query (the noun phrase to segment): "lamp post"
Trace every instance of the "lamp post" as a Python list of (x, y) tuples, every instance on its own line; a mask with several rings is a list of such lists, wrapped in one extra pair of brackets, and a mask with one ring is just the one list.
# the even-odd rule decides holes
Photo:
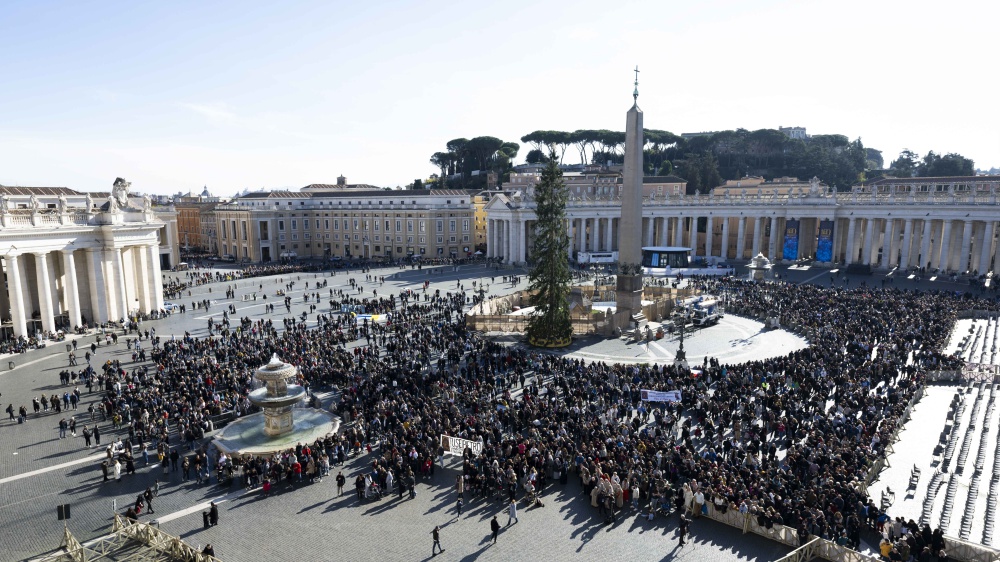
[(686, 360), (686, 353), (684, 349), (684, 342), (685, 326), (689, 317), (689, 311), (685, 309), (677, 318), (677, 323), (679, 330), (679, 347), (675, 357), (674, 363), (674, 367), (686, 369), (688, 368), (688, 364)]

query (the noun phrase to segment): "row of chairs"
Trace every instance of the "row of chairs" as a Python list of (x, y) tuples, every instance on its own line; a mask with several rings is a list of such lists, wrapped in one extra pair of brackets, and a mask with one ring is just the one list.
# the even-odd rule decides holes
[[(965, 464), (972, 441), (972, 433), (976, 428), (976, 421), (981, 405), (985, 384), (980, 383), (973, 406), (968, 429), (961, 433), (962, 444), (956, 464), (955, 473), (950, 477), (945, 494), (945, 498), (941, 513), (939, 527), (947, 532), (950, 524), (950, 520), (958, 491), (959, 481), (957, 477), (963, 472)], [(956, 426), (961, 418), (960, 414), (956, 420)], [(944, 470), (948, 469), (946, 463)]]
[(964, 433), (962, 437), (962, 444), (956, 464), (955, 472), (959, 475), (963, 473), (970, 449), (974, 438), (973, 434), (976, 430), (978, 417), (985, 392), (986, 382), (981, 382), (974, 402), (970, 419), (970, 424), (968, 428)]
[(945, 445), (940, 466), (942, 471), (947, 471), (949, 465), (953, 457), (955, 449), (957, 445), (960, 432), (957, 430), (960, 428), (962, 416), (966, 407), (966, 401), (964, 392), (960, 389), (954, 396), (947, 415), (952, 424), (947, 424), (941, 435), (941, 440)]
[(1000, 436), (998, 436), (997, 442), (995, 447), (993, 464), (987, 501), (987, 508), (984, 521), (983, 535), (982, 540), (984, 544), (993, 545), (993, 532), (996, 515), (997, 502), (1000, 497)]
[(980, 434), (979, 446), (974, 466), (974, 470), (970, 484), (966, 501), (966, 505), (961, 524), (959, 535), (963, 540), (968, 540), (971, 534), (973, 524), (975, 520), (975, 508), (978, 497), (981, 477), (985, 462), (988, 444), (988, 439), (995, 403), (996, 387), (991, 385), (989, 398)]

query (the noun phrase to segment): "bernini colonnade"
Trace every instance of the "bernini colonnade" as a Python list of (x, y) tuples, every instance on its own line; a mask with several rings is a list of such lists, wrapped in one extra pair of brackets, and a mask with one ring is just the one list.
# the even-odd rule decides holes
[(7, 289), (0, 292), (0, 316), (5, 337), (27, 336), (39, 331), (53, 331), (121, 319), (136, 311), (146, 313), (163, 308), (163, 298), (158, 231), (164, 224), (155, 218), (148, 199), (128, 198), (127, 189), (118, 189), (105, 200), (93, 201), (91, 196), (59, 188), (18, 188), (2, 187), (0, 192), (0, 254)]
[[(804, 259), (833, 264), (861, 264), (877, 270), (923, 268), (945, 272), (1000, 273), (997, 238), (1000, 210), (997, 201), (1000, 177), (926, 178), (883, 180), (876, 185), (845, 192), (830, 192), (813, 184), (812, 188), (785, 194), (759, 189), (724, 195), (648, 194), (643, 201), (643, 246), (679, 246), (692, 248), (694, 256), (710, 256), (720, 260), (746, 260), (760, 253), (775, 261)], [(515, 263), (528, 261), (535, 217), (531, 189), (496, 195), (487, 206), (488, 256)], [(616, 252), (621, 199), (614, 192), (570, 197), (567, 212), (571, 259), (579, 252)], [(825, 240), (826, 251), (818, 251)], [(790, 237), (795, 243), (785, 244)]]

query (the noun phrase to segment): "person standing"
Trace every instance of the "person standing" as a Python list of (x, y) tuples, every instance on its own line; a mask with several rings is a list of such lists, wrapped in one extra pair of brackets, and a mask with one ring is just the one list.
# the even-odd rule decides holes
[(148, 509), (150, 514), (154, 514), (155, 512), (152, 505), (152, 502), (154, 495), (151, 489), (148, 486), (143, 495)]
[(496, 515), (494, 515), (492, 519), (490, 524), (492, 533), (492, 542), (494, 545), (497, 541), (499, 531), (501, 527), (499, 523)]
[(121, 480), (121, 465), (118, 460), (115, 460), (114, 465), (113, 464), (115, 478), (116, 482), (120, 482)]
[(59, 439), (62, 439), (66, 437), (66, 433), (68, 425), (64, 417), (58, 423), (59, 435)]
[(684, 540), (686, 535), (688, 531), (688, 527), (690, 520), (682, 513), (680, 517), (679, 527), (678, 528), (679, 546), (684, 546), (685, 542)]
[(90, 449), (91, 446), (91, 440), (92, 434), (90, 429), (88, 426), (84, 426), (83, 432), (83, 436), (85, 441), (85, 446)]
[(95, 441), (96, 446), (100, 446), (101, 442), (100, 437), (100, 433), (99, 426), (95, 424), (93, 434)]
[(508, 510), (509, 517), (508, 521), (507, 526), (510, 526), (512, 521), (516, 524), (518, 522), (517, 513), (516, 500), (512, 499), (509, 505)]
[(463, 504), (463, 500), (461, 496), (457, 498), (456, 506), (456, 510), (457, 512), (456, 519), (460, 518), (460, 517), (462, 513)]
[(432, 556), (436, 556), (438, 548), (442, 554), (445, 550), (440, 543), (440, 527), (436, 525), (431, 534), (433, 538), (432, 551)]
[(210, 505), (209, 517), (211, 526), (217, 526), (219, 518), (219, 514), (217, 505), (212, 501)]
[(338, 496), (342, 496), (344, 487), (346, 480), (341, 470), (336, 477), (337, 491)]

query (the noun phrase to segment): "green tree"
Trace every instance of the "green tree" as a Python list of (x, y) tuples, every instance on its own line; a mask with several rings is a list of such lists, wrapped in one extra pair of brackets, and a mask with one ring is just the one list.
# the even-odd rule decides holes
[(955, 153), (950, 153), (943, 156), (931, 151), (923, 158), (921, 165), (920, 163), (917, 168), (917, 176), (922, 177), (970, 176), (975, 175), (975, 170), (974, 161)]
[(569, 237), (567, 232), (565, 211), (568, 199), (568, 191), (563, 180), (555, 155), (552, 155), (535, 189), (536, 211), (537, 220), (531, 254), (534, 263), (529, 274), (529, 291), (533, 292), (531, 303), (538, 313), (532, 316), (527, 329), (527, 339), (533, 345), (548, 347), (563, 347), (571, 343), (572, 327), (569, 312), (569, 297), (571, 277), (568, 260)]
[(539, 149), (532, 149), (527, 153), (526, 158), (526, 162), (530, 164), (547, 163), (549, 160), (548, 156), (546, 156), (544, 151)]
[(899, 155), (897, 159), (892, 161), (890, 165), (889, 175), (900, 178), (909, 178), (914, 176), (916, 172), (918, 157), (916, 153), (908, 149), (904, 149)]

